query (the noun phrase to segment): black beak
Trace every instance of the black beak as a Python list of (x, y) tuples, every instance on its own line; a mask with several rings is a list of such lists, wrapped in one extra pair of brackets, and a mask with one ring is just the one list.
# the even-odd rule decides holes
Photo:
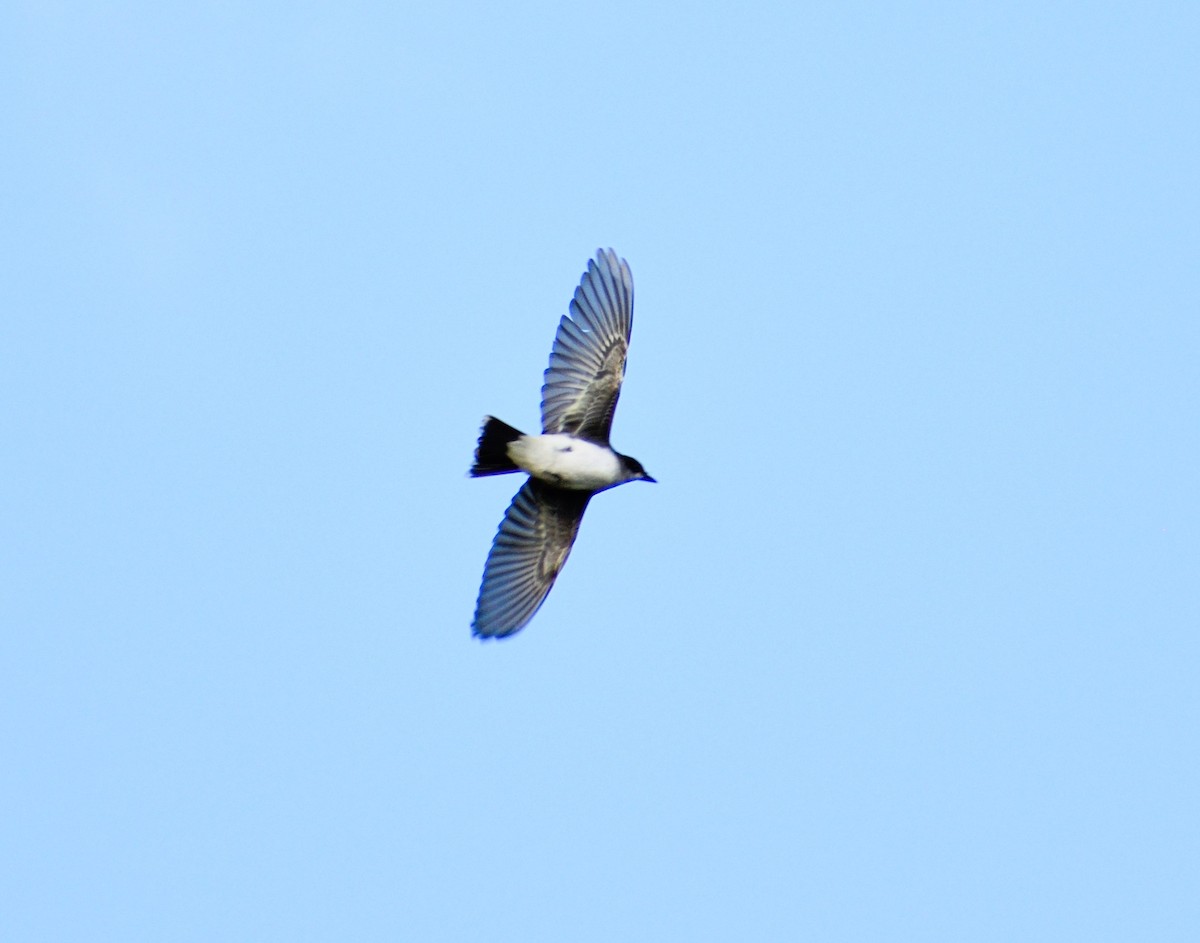
[(647, 474), (643, 473), (640, 479), (652, 483), (657, 483), (656, 479)]

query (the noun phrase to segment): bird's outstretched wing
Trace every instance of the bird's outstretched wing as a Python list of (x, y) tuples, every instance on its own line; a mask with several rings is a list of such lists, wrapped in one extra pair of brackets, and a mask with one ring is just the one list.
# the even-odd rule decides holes
[(545, 600), (573, 545), (590, 493), (556, 488), (531, 477), (513, 499), (499, 528), (486, 564), (473, 622), (473, 633), (481, 638), (502, 637), (515, 633), (527, 624)]
[(610, 250), (598, 250), (595, 259), (590, 261), (570, 305), (570, 313), (561, 319), (553, 346), (542, 392), (542, 424), (544, 433), (567, 433), (607, 444), (613, 415), (623, 379), (632, 325), (634, 291), (631, 272), (627, 263)]

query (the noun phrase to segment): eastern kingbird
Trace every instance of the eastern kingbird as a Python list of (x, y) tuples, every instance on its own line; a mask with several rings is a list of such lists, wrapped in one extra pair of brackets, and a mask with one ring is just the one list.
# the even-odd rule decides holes
[(527, 435), (491, 416), (485, 418), (470, 474), (477, 477), (525, 471), (530, 476), (512, 501), (501, 524), (486, 563), (473, 623), (473, 633), (480, 638), (506, 637), (523, 628), (541, 606), (568, 557), (587, 504), (594, 494), (631, 480), (655, 481), (637, 460), (614, 451), (609, 444), (610, 428), (624, 373), (632, 324), (633, 282), (629, 265), (610, 250), (599, 250), (582, 277), (568, 311), (559, 324), (542, 390), (542, 435)]

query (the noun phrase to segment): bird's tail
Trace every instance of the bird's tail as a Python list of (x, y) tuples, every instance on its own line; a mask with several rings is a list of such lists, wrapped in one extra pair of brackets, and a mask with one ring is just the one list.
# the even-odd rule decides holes
[(474, 463), (470, 470), (470, 475), (476, 477), (503, 474), (519, 471), (518, 467), (509, 457), (507, 451), (508, 444), (522, 437), (523, 433), (494, 417), (487, 416), (483, 425), (475, 453)]

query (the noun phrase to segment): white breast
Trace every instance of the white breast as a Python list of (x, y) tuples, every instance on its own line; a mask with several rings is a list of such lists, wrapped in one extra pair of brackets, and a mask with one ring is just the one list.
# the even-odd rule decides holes
[(521, 469), (542, 480), (561, 487), (580, 490), (598, 490), (615, 484), (623, 479), (620, 462), (612, 450), (588, 441), (563, 434), (524, 436), (508, 445), (508, 455)]

